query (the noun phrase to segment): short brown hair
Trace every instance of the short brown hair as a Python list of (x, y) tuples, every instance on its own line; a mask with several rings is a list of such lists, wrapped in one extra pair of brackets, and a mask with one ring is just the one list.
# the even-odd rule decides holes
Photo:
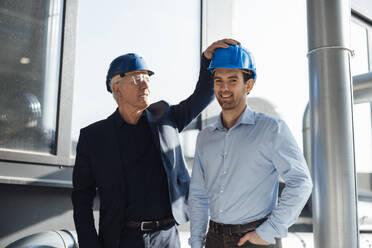
[(253, 72), (249, 70), (250, 71), (246, 70), (248, 71), (242, 71), (243, 75), (243, 79), (245, 83), (246, 82), (250, 79), (253, 78)]

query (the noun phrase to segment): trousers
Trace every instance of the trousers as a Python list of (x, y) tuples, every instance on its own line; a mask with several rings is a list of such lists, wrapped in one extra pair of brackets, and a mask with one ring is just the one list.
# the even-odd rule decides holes
[(180, 248), (180, 241), (178, 231), (175, 225), (170, 226), (170, 227), (159, 230), (152, 232), (143, 232), (137, 229), (125, 228), (122, 233), (120, 243), (120, 248)]
[[(216, 223), (212, 221), (210, 223), (210, 227), (207, 234), (206, 239), (206, 243), (205, 248), (238, 248), (237, 244), (242, 237), (248, 232), (254, 231), (264, 220), (264, 219), (242, 225), (227, 225)], [(276, 244), (266, 245), (259, 245), (251, 243), (248, 241), (242, 246), (239, 248), (281, 248), (281, 240), (276, 238)]]

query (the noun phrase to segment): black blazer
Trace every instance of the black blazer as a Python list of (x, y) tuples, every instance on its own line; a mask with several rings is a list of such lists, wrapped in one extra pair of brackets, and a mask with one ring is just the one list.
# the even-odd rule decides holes
[[(75, 225), (78, 236), (79, 248), (115, 248), (119, 246), (121, 232), (125, 218), (125, 186), (118, 143), (113, 114), (107, 118), (81, 129), (77, 149), (75, 165), (73, 172), (73, 184), (72, 199)], [(210, 61), (202, 56), (199, 79), (193, 94), (185, 100), (176, 105), (169, 106), (166, 102), (161, 101), (151, 105), (145, 110), (155, 141), (161, 153), (162, 160), (167, 177), (172, 211), (174, 217), (178, 224), (182, 224), (188, 221), (189, 212), (188, 207), (188, 194), (190, 177), (186, 168), (179, 141), (178, 134), (214, 99), (213, 81), (210, 73), (207, 69)], [(98, 236), (95, 228), (92, 207), (97, 190), (100, 200), (99, 232)]]

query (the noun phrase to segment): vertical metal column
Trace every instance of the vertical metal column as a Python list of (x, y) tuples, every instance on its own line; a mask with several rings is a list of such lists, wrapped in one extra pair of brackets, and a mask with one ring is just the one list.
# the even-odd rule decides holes
[(352, 119), (352, 91), (350, 69), (349, 37), (350, 33), (350, 2), (346, 0), (307, 0), (308, 37), (309, 61), (311, 125), (312, 155), (312, 171), (314, 183), (313, 198), (313, 214), (314, 242), (316, 248), (358, 248), (357, 198), (356, 193), (356, 185), (354, 161), (354, 149)]

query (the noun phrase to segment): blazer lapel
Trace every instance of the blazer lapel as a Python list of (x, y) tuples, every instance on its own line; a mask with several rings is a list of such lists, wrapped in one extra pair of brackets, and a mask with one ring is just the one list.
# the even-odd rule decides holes
[(111, 115), (108, 119), (108, 129), (107, 138), (111, 141), (112, 147), (112, 155), (113, 161), (112, 165), (115, 171), (116, 171), (121, 174), (119, 174), (123, 179), (123, 180), (120, 180), (122, 188), (124, 187), (124, 180), (125, 180), (123, 166), (123, 156), (124, 156), (120, 151), (120, 145), (118, 132), (119, 132), (115, 124), (114, 115)]
[(159, 132), (157, 120), (152, 114), (149, 110), (146, 109), (145, 111), (148, 122), (152, 132), (157, 149), (161, 152), (162, 152), (161, 147), (160, 149)]

